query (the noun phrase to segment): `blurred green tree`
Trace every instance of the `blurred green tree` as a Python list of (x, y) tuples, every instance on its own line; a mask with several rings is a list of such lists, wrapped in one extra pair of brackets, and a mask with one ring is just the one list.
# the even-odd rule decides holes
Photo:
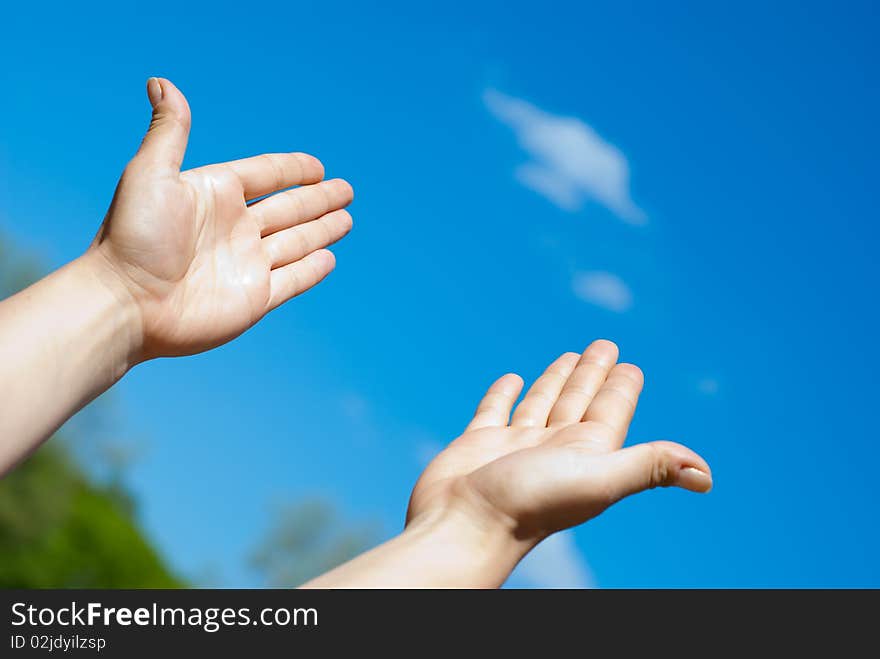
[(374, 544), (377, 533), (374, 524), (366, 523), (355, 527), (345, 523), (337, 509), (330, 501), (322, 498), (311, 498), (298, 502), (285, 504), (278, 508), (270, 530), (251, 556), (251, 566), (261, 574), (265, 585), (272, 587), (295, 587), (349, 560)]
[(163, 563), (140, 529), (133, 515), (130, 497), (119, 490), (118, 484), (107, 487), (94, 483), (69, 455), (63, 442), (55, 438), (0, 481), (0, 588), (98, 587), (103, 588), (171, 588), (183, 585)]

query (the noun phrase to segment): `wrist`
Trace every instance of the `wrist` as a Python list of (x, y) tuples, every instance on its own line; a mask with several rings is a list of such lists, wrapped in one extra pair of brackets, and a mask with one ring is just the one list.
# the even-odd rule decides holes
[(304, 585), (310, 588), (496, 588), (502, 585), (521, 558), (535, 545), (536, 541), (518, 538), (515, 525), (501, 517), (481, 514), (471, 507), (466, 497), (444, 496), (443, 501), (435, 500), (435, 504), (413, 513), (402, 533), (381, 545)]
[(474, 514), (465, 507), (453, 504), (442, 508), (425, 512), (411, 519), (403, 534), (416, 542), (422, 541), (431, 545), (438, 564), (431, 569), (440, 579), (439, 585), (472, 588), (496, 588), (501, 586), (520, 560), (537, 544), (537, 540), (517, 537), (515, 526), (509, 520), (493, 515)]
[(143, 360), (144, 333), (142, 315), (139, 305), (117, 269), (106, 255), (98, 248), (93, 247), (69, 265), (71, 269), (88, 295), (92, 296), (95, 304), (103, 310), (102, 319), (109, 334), (108, 350), (114, 363), (113, 369), (117, 380), (123, 376), (128, 370)]

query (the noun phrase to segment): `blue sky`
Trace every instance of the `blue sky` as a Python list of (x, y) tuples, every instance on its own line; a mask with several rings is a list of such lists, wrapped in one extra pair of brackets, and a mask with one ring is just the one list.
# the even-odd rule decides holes
[(352, 520), (377, 519), (389, 535), (402, 523), (408, 493), (428, 455), (456, 436), (491, 379), (511, 369), (531, 380), (556, 355), (603, 336), (619, 343), (623, 358), (642, 365), (648, 380), (630, 440), (673, 439), (699, 450), (713, 466), (716, 488), (706, 497), (670, 490), (641, 494), (544, 548), (517, 576), (520, 585), (679, 586), (880, 586), (877, 463), (877, 222), (878, 10), (869, 3), (556, 3), (468, 3), (466, 7), (404, 3), (233, 4), (192, 2), (80, 7), (17, 4), (4, 9), (0, 161), (0, 229), (54, 267), (85, 250), (105, 212), (117, 178), (149, 121), (143, 81), (152, 74), (170, 77), (187, 94), (195, 117), (186, 166), (272, 151), (305, 150), (323, 159), (329, 175), (349, 178), (356, 190), (354, 232), (336, 248), (338, 268), (320, 288), (287, 305), (234, 343), (199, 357), (150, 363), (133, 371), (111, 394), (123, 437), (145, 447), (131, 476), (145, 525), (174, 565), (189, 575), (210, 574), (217, 585), (253, 584), (243, 560), (269, 521), (272, 502), (316, 492), (332, 497)]

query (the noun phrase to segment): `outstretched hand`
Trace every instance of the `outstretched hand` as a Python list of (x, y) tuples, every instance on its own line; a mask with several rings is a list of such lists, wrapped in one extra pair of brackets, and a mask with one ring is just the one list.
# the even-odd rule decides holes
[(213, 348), (239, 335), (279, 305), (317, 284), (335, 267), (335, 257), (325, 248), (345, 235), (353, 223), (345, 208), (352, 200), (352, 188), (343, 180), (323, 181), (323, 165), (314, 157), (297, 153), (268, 154), (180, 172), (190, 128), (190, 112), (186, 99), (170, 81), (151, 77), (146, 87), (153, 111), (151, 124), (137, 153), (124, 170), (108, 212), (92, 244), (84, 254), (24, 290), (0, 302), (0, 382), (9, 383), (0, 402), (0, 476), (34, 450), (78, 410), (113, 385), (135, 364), (156, 357), (192, 354)]
[(529, 390), (521, 403), (512, 410), (523, 386), (522, 378), (510, 373), (492, 384), (464, 433), (434, 459), (422, 475), (412, 493), (407, 524), (455, 510), (481, 528), (502, 527), (529, 548), (549, 534), (588, 521), (625, 496), (658, 486), (676, 486), (697, 492), (706, 492), (713, 486), (709, 466), (700, 456), (681, 445), (661, 440), (622, 448), (643, 384), (642, 370), (631, 364), (617, 364), (618, 350), (615, 344), (600, 339), (589, 346), (582, 355), (567, 352), (553, 363)]
[(709, 467), (699, 455), (679, 444), (661, 441), (622, 448), (644, 382), (640, 369), (630, 364), (617, 364), (618, 350), (613, 343), (601, 340), (590, 345), (583, 354), (565, 353), (550, 366), (515, 407), (523, 382), (519, 375), (507, 374), (494, 383), (484, 397), (466, 431), (435, 458), (423, 472), (412, 493), (404, 533), (305, 585), (309, 587), (497, 587), (503, 584), (518, 562), (543, 539), (554, 532), (588, 521), (625, 496), (658, 486), (674, 486), (705, 493), (713, 486)]
[(142, 333), (139, 359), (197, 353), (215, 347), (239, 335), (280, 304), (318, 284), (335, 266), (335, 256), (324, 248), (343, 237), (352, 227), (352, 218), (344, 209), (353, 198), (352, 186), (340, 179), (323, 181), (323, 165), (314, 157), (299, 153), (268, 154), (180, 172), (189, 133), (190, 112), (186, 99), (169, 80), (150, 78), (147, 92), (153, 108), (152, 122), (140, 148), (126, 168), (106, 218), (87, 256), (105, 281), (109, 279), (121, 300), (132, 305)]

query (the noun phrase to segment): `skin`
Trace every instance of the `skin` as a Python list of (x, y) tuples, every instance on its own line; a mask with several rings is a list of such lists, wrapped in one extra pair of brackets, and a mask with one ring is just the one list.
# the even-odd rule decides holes
[(524, 383), (516, 374), (505, 374), (490, 387), (465, 431), (428, 465), (413, 491), (403, 534), (306, 585), (312, 587), (499, 587), (522, 557), (550, 534), (586, 522), (626, 496), (656, 487), (676, 486), (696, 492), (708, 492), (713, 485), (709, 466), (699, 455), (677, 443), (659, 441), (622, 448), (643, 384), (642, 370), (631, 364), (617, 363), (618, 349), (612, 342), (601, 340), (592, 343), (582, 354), (566, 353), (553, 362), (513, 410)]
[(185, 98), (170, 81), (151, 77), (146, 87), (153, 111), (151, 124), (136, 155), (125, 168), (104, 222), (87, 253), (32, 286), (0, 303), (0, 382), (7, 383), (0, 392), (0, 476), (52, 434), (70, 416), (117, 381), (136, 364), (157, 357), (189, 355), (221, 345), (241, 334), (273, 309), (319, 283), (336, 266), (333, 254), (324, 248), (343, 237), (352, 227), (352, 218), (344, 208), (353, 200), (352, 186), (340, 179), (324, 181), (324, 166), (314, 157), (299, 153), (276, 153), (181, 171), (192, 116)]

